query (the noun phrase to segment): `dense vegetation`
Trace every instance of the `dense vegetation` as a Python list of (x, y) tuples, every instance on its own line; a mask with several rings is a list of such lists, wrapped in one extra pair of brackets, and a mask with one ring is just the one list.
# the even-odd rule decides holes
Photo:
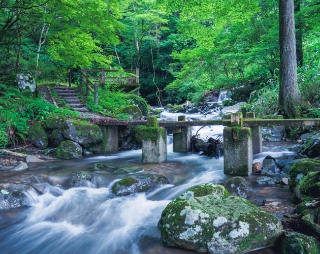
[[(279, 47), (279, 8), (278, 1), (268, 0), (182, 1), (156, 0), (89, 0), (85, 1), (79, 0), (5, 0), (0, 2), (0, 80), (1, 87), (0, 112), (0, 146), (9, 142), (15, 143), (16, 137), (22, 137), (28, 123), (51, 114), (64, 114), (71, 116), (69, 111), (54, 109), (51, 105), (40, 102), (36, 96), (15, 89), (14, 80), (16, 73), (29, 73), (36, 78), (37, 84), (60, 83), (67, 82), (68, 70), (71, 71), (73, 85), (80, 86), (80, 68), (87, 68), (140, 69), (140, 93), (151, 105), (180, 104), (187, 100), (197, 103), (204, 99), (204, 95), (213, 90), (232, 90), (232, 102), (246, 101), (250, 104), (246, 108), (260, 116), (278, 113), (280, 52)], [(296, 38), (298, 73), (298, 84), (303, 99), (297, 107), (301, 116), (319, 117), (320, 77), (320, 44), (319, 40), (320, 26), (318, 15), (320, 8), (320, 0), (289, 0), (295, 3)], [(90, 109), (113, 116), (114, 110), (128, 103), (139, 104), (146, 108), (145, 102), (140, 97), (122, 94), (121, 90), (108, 89), (101, 92), (100, 105), (93, 105), (92, 98), (88, 100)]]

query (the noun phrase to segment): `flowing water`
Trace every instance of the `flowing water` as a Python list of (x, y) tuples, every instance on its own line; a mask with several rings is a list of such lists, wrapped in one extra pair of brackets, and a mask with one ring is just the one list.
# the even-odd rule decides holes
[[(0, 212), (0, 253), (15, 253), (19, 254), (28, 253), (45, 254), (82, 253), (97, 254), (102, 253), (113, 254), (152, 254), (156, 253), (179, 254), (195, 253), (190, 251), (164, 247), (161, 242), (160, 234), (157, 225), (162, 212), (170, 201), (192, 186), (204, 183), (218, 183), (227, 178), (223, 172), (223, 158), (216, 159), (191, 153), (185, 154), (173, 153), (170, 135), (169, 137), (168, 154), (168, 162), (160, 164), (141, 164), (141, 150), (127, 151), (105, 156), (92, 156), (77, 160), (65, 161), (55, 161), (30, 165), (30, 169), (20, 174), (19, 178), (12, 173), (2, 176), (2, 181), (9, 179), (26, 179), (32, 176), (39, 181), (36, 184), (43, 194), (32, 187), (26, 191), (30, 207), (6, 210)], [(59, 184), (51, 185), (34, 176), (46, 173), (49, 180), (67, 173), (90, 169), (96, 161), (119, 167), (141, 167), (144, 172), (162, 174), (168, 177), (170, 183), (150, 192), (122, 197), (115, 196), (111, 191), (111, 185), (122, 177), (112, 176), (89, 182), (86, 187), (65, 188)], [(204, 136), (221, 134), (223, 126), (203, 128)], [(275, 253), (270, 249), (260, 250), (254, 253)]]

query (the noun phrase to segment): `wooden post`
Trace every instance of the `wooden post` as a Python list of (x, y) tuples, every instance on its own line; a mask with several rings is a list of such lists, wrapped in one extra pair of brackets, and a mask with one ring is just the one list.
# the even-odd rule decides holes
[(139, 68), (136, 68), (135, 73), (137, 75), (136, 79), (136, 83), (139, 84)]
[(98, 86), (97, 82), (95, 82), (94, 87), (94, 102), (96, 106), (98, 103)]
[(105, 70), (103, 67), (101, 71), (101, 76), (100, 83), (103, 84), (105, 83)]

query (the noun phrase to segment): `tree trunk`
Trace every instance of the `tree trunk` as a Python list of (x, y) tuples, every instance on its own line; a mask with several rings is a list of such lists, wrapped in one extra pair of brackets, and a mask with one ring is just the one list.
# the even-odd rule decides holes
[(300, 93), (297, 82), (297, 69), (296, 46), (295, 30), (294, 13), (294, 0), (279, 0), (279, 14), (280, 36), (279, 40), (280, 42), (280, 76), (279, 99), (279, 106), (286, 116), (290, 118), (295, 118), (299, 116), (299, 111), (297, 107), (301, 102), (301, 98)]
[[(296, 20), (296, 45), (297, 61), (297, 65), (300, 67), (304, 66), (303, 65), (303, 58), (302, 39), (302, 21), (300, 17), (299, 16)], [(300, 10), (301, 2), (301, 0), (294, 0), (295, 6), (295, 10), (294, 8), (295, 14), (299, 14)]]

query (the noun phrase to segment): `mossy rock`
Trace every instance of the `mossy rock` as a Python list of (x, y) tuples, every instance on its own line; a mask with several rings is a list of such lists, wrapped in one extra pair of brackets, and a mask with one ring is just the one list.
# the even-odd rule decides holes
[(112, 192), (117, 195), (120, 196), (128, 195), (140, 192), (146, 192), (155, 188), (161, 185), (169, 183), (168, 179), (164, 176), (160, 175), (146, 174), (139, 174), (141, 175), (137, 175), (129, 176), (119, 181), (112, 186)]
[(91, 184), (87, 184), (92, 182), (93, 176), (92, 177), (91, 172), (85, 171), (77, 171), (72, 177), (70, 181), (70, 185), (73, 187), (89, 187), (87, 186)]
[(105, 171), (111, 174), (116, 174), (114, 175), (123, 174), (131, 174), (143, 171), (143, 169), (141, 168), (136, 167), (128, 168), (119, 168), (102, 163), (95, 163), (93, 169), (97, 171)]
[(173, 201), (169, 203), (162, 213), (161, 218), (158, 224), (161, 232), (162, 241), (164, 245), (169, 246), (193, 250), (200, 252), (211, 253), (245, 253), (255, 249), (273, 245), (282, 232), (282, 226), (280, 221), (272, 214), (258, 207), (242, 197), (232, 195), (221, 185), (205, 184), (198, 186), (192, 187)]
[(249, 187), (248, 188), (248, 183), (243, 177), (237, 176), (238, 177), (233, 177), (229, 178), (221, 183), (231, 194), (243, 197), (244, 198), (248, 198), (250, 195), (251, 191)]
[(281, 252), (281, 254), (319, 254), (320, 252), (320, 246), (318, 241), (313, 237), (294, 232), (289, 232), (284, 239), (282, 243)]
[(41, 149), (46, 149), (48, 146), (48, 136), (45, 130), (42, 126), (40, 122), (39, 122), (30, 127), (30, 128), (28, 131), (28, 138), (32, 144)]
[(58, 147), (60, 143), (64, 140), (66, 139), (64, 137), (61, 130), (59, 129), (54, 129), (51, 134), (49, 138), (49, 146), (54, 148)]
[(126, 105), (128, 106), (123, 106), (118, 109), (115, 113), (118, 114), (127, 114), (131, 120), (140, 120), (142, 117), (142, 113), (139, 107), (135, 105)]
[(45, 130), (49, 130), (50, 131), (56, 129), (61, 129), (63, 125), (66, 118), (61, 116), (56, 116), (42, 121), (42, 125)]
[(310, 159), (304, 159), (297, 161), (291, 168), (289, 172), (290, 179), (289, 180), (289, 186), (292, 191), (294, 190), (294, 189), (302, 178), (309, 172), (311, 172), (320, 171), (320, 160)]
[(66, 120), (63, 125), (62, 131), (65, 138), (78, 143), (85, 148), (88, 149), (93, 146), (102, 142), (103, 138), (102, 132), (98, 125), (92, 124), (88, 122), (76, 120)]
[(64, 159), (73, 159), (82, 157), (82, 148), (78, 143), (68, 140), (64, 140), (66, 141), (62, 141), (53, 153), (53, 155), (55, 158)]
[(300, 181), (298, 185), (296, 187), (293, 194), (294, 195), (300, 200), (306, 197), (316, 198), (320, 198), (320, 171), (316, 171), (318, 172), (310, 172), (305, 175)]

